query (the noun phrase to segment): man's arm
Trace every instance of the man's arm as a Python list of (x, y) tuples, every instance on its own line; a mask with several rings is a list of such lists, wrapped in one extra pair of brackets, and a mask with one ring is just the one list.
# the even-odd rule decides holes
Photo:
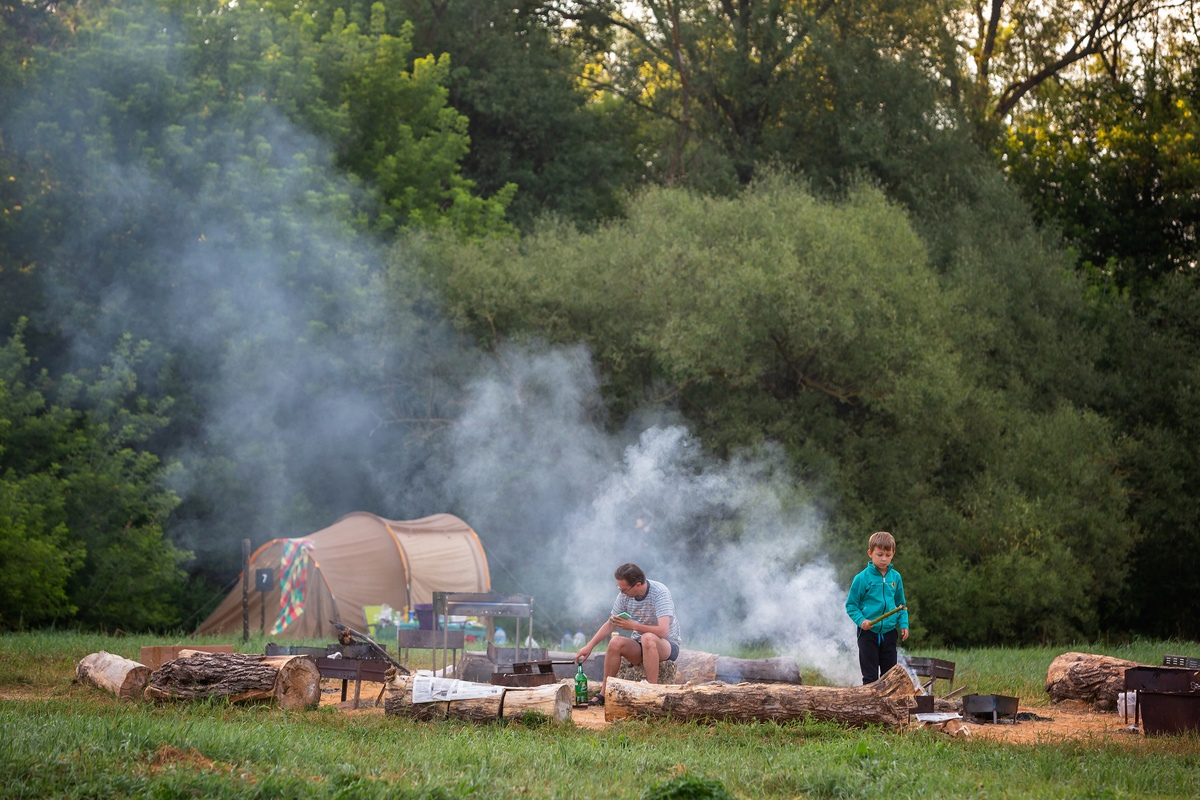
[(660, 616), (654, 625), (649, 625), (637, 622), (631, 619), (628, 620), (616, 618), (610, 618), (609, 624), (622, 629), (644, 634), (649, 633), (654, 634), (664, 639), (666, 638), (670, 629), (671, 616)]
[(595, 645), (610, 635), (615, 627), (613, 623), (614, 618), (610, 617), (610, 619), (601, 625), (594, 636), (581, 648), (576, 652), (575, 657), (576, 662), (580, 662), (586, 660), (590, 655)]

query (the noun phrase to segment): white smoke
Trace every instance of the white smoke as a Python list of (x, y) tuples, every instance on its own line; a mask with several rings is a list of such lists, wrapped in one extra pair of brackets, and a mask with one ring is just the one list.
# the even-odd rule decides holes
[[(493, 369), (470, 386), (463, 415), (455, 424), (454, 486), (464, 514), (485, 540), (491, 560), (535, 597), (535, 609), (543, 608), (542, 637), (556, 642), (561, 631), (549, 628), (557, 621), (603, 620), (616, 595), (613, 571), (619, 563), (634, 562), (673, 591), (686, 648), (732, 655), (742, 646), (773, 649), (837, 683), (857, 683), (852, 624), (844, 612), (845, 593), (820, 549), (821, 519), (800, 497), (781, 450), (770, 447), (723, 461), (710, 456), (685, 427), (661, 420), (624, 434), (608, 434), (601, 423), (599, 383), (585, 349), (509, 348), (502, 350)], [(488, 532), (510, 532), (494, 539)]]

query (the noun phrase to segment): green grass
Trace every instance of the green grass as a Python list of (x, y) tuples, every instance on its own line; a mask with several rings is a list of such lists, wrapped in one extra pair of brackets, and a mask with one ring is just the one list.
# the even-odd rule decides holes
[[(1193, 737), (1130, 737), (1117, 742), (1090, 740), (1022, 746), (977, 739), (959, 741), (940, 734), (849, 729), (815, 722), (682, 724), (669, 721), (624, 721), (598, 731), (534, 720), (477, 725), (456, 722), (420, 723), (374, 714), (345, 714), (331, 709), (287, 713), (271, 707), (232, 707), (222, 703), (151, 704), (120, 701), (101, 691), (71, 682), (78, 658), (101, 649), (136, 659), (142, 644), (170, 644), (162, 639), (110, 638), (63, 633), (0, 635), (0, 758), (0, 798), (461, 798), (907, 798), (911, 797), (1084, 798), (1179, 798), (1200, 796), (1200, 741)], [(987, 692), (1017, 694), (1027, 706), (1040, 698), (1047, 665), (1056, 655), (1074, 648), (1158, 664), (1164, 652), (1199, 653), (1194, 643), (1142, 642), (1115, 648), (1082, 645), (1063, 648), (987, 649), (918, 653), (957, 662), (960, 681)], [(241, 650), (260, 653), (266, 643), (253, 640)]]

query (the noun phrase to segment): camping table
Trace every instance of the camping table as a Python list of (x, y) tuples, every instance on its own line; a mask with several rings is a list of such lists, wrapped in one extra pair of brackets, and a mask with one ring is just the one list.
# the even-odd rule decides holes
[(436, 629), (439, 614), (444, 615), (442, 653), (443, 669), (445, 665), (447, 642), (447, 627), (451, 613), (469, 616), (494, 617), (511, 617), (516, 618), (515, 641), (518, 657), (521, 649), (520, 628), (520, 619), (529, 619), (529, 635), (532, 636), (533, 599), (531, 595), (518, 594), (480, 593), (464, 592), (433, 592), (434, 624)]

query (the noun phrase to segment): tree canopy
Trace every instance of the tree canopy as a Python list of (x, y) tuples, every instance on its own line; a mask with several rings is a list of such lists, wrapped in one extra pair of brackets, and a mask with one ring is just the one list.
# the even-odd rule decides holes
[[(670, 438), (739, 465), (770, 452), (765, 507), (810, 509), (821, 518), (819, 549), (843, 580), (861, 567), (864, 532), (886, 527), (898, 534), (921, 642), (1042, 642), (1118, 632), (1198, 636), (1187, 566), (1174, 557), (1200, 519), (1195, 421), (1199, 51), (1193, 2), (806, 3), (759, 0), (238, 0), (51, 3), (0, 3), (0, 526), (0, 629), (67, 623), (96, 627), (163, 628), (196, 618), (213, 589), (236, 575), (240, 540), (304, 534), (353, 509), (407, 517), (463, 508), (481, 511), (499, 553), (537, 542), (542, 560), (511, 558), (501, 582), (560, 590), (554, 525), (533, 523), (513, 476), (462, 454), (528, 429), (550, 476), (523, 499), (544, 508), (605, 480), (597, 463), (614, 462), (646, 418), (672, 419)], [(743, 535), (744, 519), (712, 502), (676, 542), (698, 566)], [(535, 396), (588, 419), (588, 467), (568, 462), (571, 443), (536, 411)], [(484, 414), (488, 377), (508, 372), (515, 398)], [(780, 564), (815, 564), (808, 535), (771, 528), (773, 537), (804, 539)], [(1155, 611), (1163, 587), (1182, 597), (1171, 620)]]

